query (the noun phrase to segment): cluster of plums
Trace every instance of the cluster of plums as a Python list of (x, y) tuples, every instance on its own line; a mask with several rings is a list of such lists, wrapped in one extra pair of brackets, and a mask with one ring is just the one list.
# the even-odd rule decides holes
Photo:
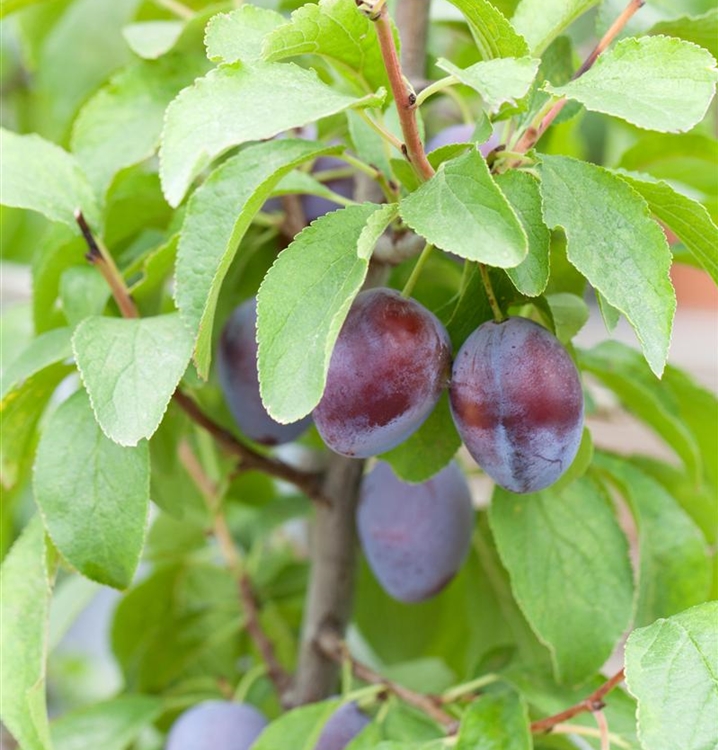
[[(250, 750), (268, 723), (263, 714), (251, 705), (226, 701), (213, 700), (200, 703), (183, 713), (174, 723), (167, 738), (166, 750)], [(353, 703), (346, 703), (339, 707), (326, 723), (313, 750), (343, 750), (349, 743), (371, 720)]]

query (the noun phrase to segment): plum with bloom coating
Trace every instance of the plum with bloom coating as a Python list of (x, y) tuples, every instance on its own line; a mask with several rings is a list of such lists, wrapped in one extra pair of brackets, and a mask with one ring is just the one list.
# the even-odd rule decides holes
[(368, 457), (389, 450), (405, 440), (422, 424), (437, 402), (447, 382), (450, 365), (450, 342), (445, 329), (434, 315), (414, 300), (404, 298), (394, 290), (380, 288), (362, 292), (357, 297), (339, 334), (331, 359), (323, 397), (313, 413), (315, 424), (326, 444), (334, 451), (347, 456)]
[(326, 723), (316, 744), (314, 750), (344, 750), (351, 740), (370, 723), (370, 719), (360, 710), (355, 702), (350, 702), (339, 707)]
[(256, 315), (256, 298), (252, 298), (237, 306), (223, 328), (218, 351), (217, 366), (219, 382), (228, 406), (241, 431), (252, 440), (267, 445), (277, 445), (293, 441), (305, 431), (311, 422), (311, 416), (290, 424), (280, 424), (270, 417), (261, 401), (257, 368)]
[[(476, 127), (472, 124), (456, 124), (447, 127), (437, 133), (427, 142), (426, 151), (428, 153), (444, 146), (463, 143), (470, 143)], [(495, 129), (487, 140), (479, 145), (479, 151), (485, 157), (499, 145), (500, 139), (498, 132)]]
[(474, 516), (470, 491), (463, 473), (455, 463), (450, 464), (426, 482), (412, 485), (399, 479), (387, 463), (380, 462), (364, 477), (357, 512), (358, 535), (369, 565), (383, 588), (391, 597), (404, 602), (419, 602), (431, 597), (443, 589), (458, 572), (469, 550)]
[(525, 318), (515, 317), (502, 322), (487, 321), (473, 332), (461, 347), (454, 364), (450, 389), (451, 408), (456, 426), (469, 452), (483, 470), (500, 486), (517, 493), (536, 492), (554, 483), (570, 466), (578, 451), (583, 431), (583, 396), (579, 374), (570, 356), (557, 339), (545, 328)]
[(166, 750), (249, 750), (267, 724), (265, 717), (254, 707), (244, 704), (216, 700), (200, 703), (183, 713), (174, 723), (168, 736)]

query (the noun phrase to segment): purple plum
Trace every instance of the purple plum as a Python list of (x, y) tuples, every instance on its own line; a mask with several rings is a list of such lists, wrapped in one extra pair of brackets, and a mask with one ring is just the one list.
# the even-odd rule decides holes
[(267, 724), (265, 717), (251, 705), (215, 700), (198, 704), (183, 713), (174, 723), (167, 738), (166, 750), (249, 750)]

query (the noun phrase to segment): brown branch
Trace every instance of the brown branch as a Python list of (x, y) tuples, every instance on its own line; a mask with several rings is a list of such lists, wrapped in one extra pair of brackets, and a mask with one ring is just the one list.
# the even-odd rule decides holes
[(551, 731), (556, 725), (567, 721), (584, 712), (590, 712), (594, 713), (600, 711), (604, 706), (603, 698), (623, 681), (624, 677), (624, 671), (622, 668), (620, 671), (604, 683), (586, 698), (573, 706), (557, 714), (545, 718), (532, 723), (531, 728), (532, 733), (546, 733)]
[[(627, 6), (614, 22), (579, 68), (572, 77), (572, 80), (576, 80), (590, 69), (599, 57), (608, 47), (624, 28), (633, 15), (645, 5), (646, 0), (630, 0)], [(533, 147), (551, 125), (567, 103), (568, 99), (564, 98), (554, 104), (550, 111), (545, 115), (537, 126), (529, 127), (518, 142), (514, 150), (520, 153), (524, 153)]]
[(457, 719), (443, 710), (441, 706), (441, 698), (435, 696), (418, 693), (388, 679), (361, 662), (352, 657), (345, 643), (331, 627), (325, 627), (318, 635), (315, 641), (316, 647), (324, 654), (338, 664), (349, 661), (353, 673), (357, 678), (369, 683), (383, 686), (389, 692), (395, 695), (406, 703), (418, 709), (445, 728), (448, 733), (454, 733), (458, 727)]
[(264, 631), (259, 616), (259, 610), (253, 588), (249, 577), (243, 573), (238, 580), (240, 595), (246, 620), (245, 626), (251, 638), (258, 650), (267, 669), (267, 674), (281, 700), (290, 681), (289, 675), (280, 664), (276, 656), (273, 644)]
[(434, 169), (428, 161), (423, 146), (419, 132), (415, 107), (416, 96), (409, 88), (404, 78), (398, 56), (393, 34), (392, 26), (386, 6), (382, 4), (378, 14), (370, 17), (375, 21), (377, 35), (382, 55), (387, 72), (391, 89), (397, 108), (401, 127), (405, 142), (403, 148), (407, 160), (411, 163), (420, 179), (424, 182), (434, 175)]
[(123, 318), (138, 318), (139, 314), (136, 306), (130, 295), (123, 278), (112, 257), (105, 247), (95, 238), (81, 210), (77, 209), (75, 213), (75, 219), (82, 233), (89, 250), (85, 256), (88, 261), (97, 268), (105, 279), (119, 308)]

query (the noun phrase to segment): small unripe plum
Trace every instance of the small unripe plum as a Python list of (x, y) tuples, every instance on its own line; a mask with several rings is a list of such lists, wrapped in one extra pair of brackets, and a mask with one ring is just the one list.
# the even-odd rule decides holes
[[(427, 153), (435, 150), (441, 147), (454, 144), (467, 143), (471, 142), (475, 129), (474, 124), (456, 124), (447, 127), (440, 131), (427, 142), (426, 149)], [(479, 151), (485, 157), (500, 144), (500, 137), (495, 129), (487, 141), (479, 145)]]
[(166, 750), (249, 750), (267, 724), (265, 717), (251, 705), (215, 700), (200, 703), (183, 713), (174, 723), (168, 736)]
[(314, 750), (344, 750), (351, 740), (369, 724), (370, 720), (358, 707), (356, 703), (350, 702), (339, 707), (326, 723), (316, 744)]
[(389, 450), (402, 442), (422, 424), (434, 407), (447, 383), (450, 366), (450, 342), (445, 329), (434, 315), (414, 300), (404, 298), (394, 290), (382, 288), (364, 291), (357, 296), (340, 332), (330, 361), (324, 395), (313, 413), (315, 424), (326, 444), (334, 451), (347, 456), (368, 457)]
[(357, 530), (368, 563), (382, 587), (392, 597), (403, 602), (420, 602), (436, 594), (450, 582), (460, 568), (469, 550), (473, 524), (473, 511), (470, 491), (463, 473), (455, 463), (450, 464), (429, 480), (420, 484), (409, 484), (399, 479), (388, 464), (380, 462), (363, 479), (357, 513)]
[(483, 470), (500, 486), (517, 493), (536, 492), (554, 483), (569, 467), (576, 455), (581, 441), (583, 425), (583, 396), (579, 374), (570, 356), (557, 339), (545, 328), (525, 318), (514, 317), (502, 322), (487, 321), (471, 334), (460, 349), (454, 364), (450, 389), (451, 407), (456, 426), (469, 452)]
[(217, 369), (219, 382), (229, 409), (241, 431), (252, 440), (267, 445), (275, 445), (291, 442), (304, 432), (312, 421), (307, 417), (291, 424), (280, 424), (270, 417), (261, 401), (257, 368), (256, 315), (256, 298), (252, 298), (239, 305), (227, 321), (222, 331), (217, 358)]
[[(307, 223), (311, 222), (329, 212), (336, 210), (341, 207), (332, 201), (322, 197), (307, 194), (301, 197), (302, 207)], [(354, 181), (352, 177), (343, 177), (325, 182), (325, 186), (334, 192), (346, 198), (351, 198), (354, 190)], [(320, 157), (315, 161), (312, 171), (313, 173), (324, 171), (343, 169), (347, 169), (347, 164), (336, 157)]]

